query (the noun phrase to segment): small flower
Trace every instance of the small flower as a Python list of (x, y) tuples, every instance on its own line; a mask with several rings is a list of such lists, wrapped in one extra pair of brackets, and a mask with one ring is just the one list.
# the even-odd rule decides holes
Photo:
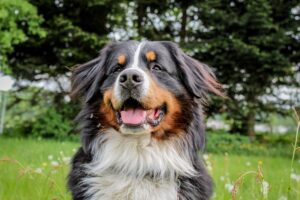
[(299, 175), (295, 173), (291, 173), (291, 176), (290, 174), (291, 179), (295, 180), (296, 182), (300, 182), (300, 175)]
[(70, 157), (63, 157), (62, 159), (65, 164), (69, 164), (71, 159)]
[(41, 174), (42, 172), (42, 168), (36, 168), (35, 171), (35, 173)]
[(43, 162), (42, 165), (44, 167), (46, 167), (48, 164), (45, 162)]
[(251, 166), (251, 162), (247, 161), (249, 162), (246, 162), (246, 166)]
[(282, 195), (283, 196), (280, 196), (278, 200), (288, 200), (288, 198), (287, 197)]
[(204, 160), (208, 160), (209, 159), (209, 155), (205, 154), (203, 156)]
[(212, 171), (213, 169), (211, 165), (207, 165), (207, 169), (208, 171)]
[(225, 184), (225, 188), (228, 192), (232, 192), (233, 188), (234, 190), (234, 185), (230, 184), (232, 183), (227, 183)]
[(212, 196), (212, 199), (215, 199), (217, 196), (218, 195), (214, 192)]
[(66, 102), (70, 102), (71, 100), (70, 96), (66, 95), (64, 98), (64, 99)]
[(76, 152), (76, 149), (74, 148), (71, 150), (74, 152)]
[(53, 155), (48, 155), (48, 160), (53, 160)]
[(267, 199), (269, 190), (270, 188), (270, 186), (268, 182), (264, 180), (263, 182), (262, 180), (261, 191), (262, 193), (264, 198)]
[(59, 165), (60, 164), (56, 161), (52, 161), (51, 164), (53, 167), (58, 167)]
[(224, 175), (223, 177), (222, 175), (220, 178), (221, 181), (224, 181), (225, 179)]

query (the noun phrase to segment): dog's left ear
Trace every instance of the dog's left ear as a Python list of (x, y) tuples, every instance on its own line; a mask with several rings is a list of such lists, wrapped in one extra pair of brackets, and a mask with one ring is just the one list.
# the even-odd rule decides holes
[(179, 75), (184, 84), (192, 96), (199, 98), (205, 98), (209, 92), (219, 96), (226, 97), (222, 91), (222, 85), (217, 81), (215, 76), (211, 69), (207, 65), (203, 64), (189, 56), (184, 53), (175, 43), (171, 42), (162, 42), (170, 51), (175, 61), (178, 68)]
[(78, 66), (73, 69), (73, 71), (71, 81), (72, 82), (71, 89), (71, 96), (72, 98), (79, 97), (83, 97), (83, 99), (86, 103), (90, 102), (95, 95), (100, 93), (99, 87), (105, 75), (105, 66), (108, 54), (113, 45), (114, 44), (110, 44), (106, 46), (100, 51), (100, 55), (96, 58), (84, 64)]

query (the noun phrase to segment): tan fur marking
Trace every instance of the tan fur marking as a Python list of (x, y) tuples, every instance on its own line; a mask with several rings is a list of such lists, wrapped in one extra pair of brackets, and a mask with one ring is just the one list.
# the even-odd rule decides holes
[(152, 135), (157, 139), (162, 139), (166, 136), (165, 133), (166, 131), (171, 132), (175, 134), (179, 134), (182, 132), (181, 129), (180, 125), (176, 125), (176, 118), (182, 113), (180, 104), (173, 94), (168, 91), (167, 90), (160, 87), (150, 78), (148, 79), (152, 80), (150, 82), (150, 87), (148, 93), (142, 100), (143, 104), (147, 109), (156, 108), (164, 104), (166, 104), (167, 108), (167, 112), (162, 121), (158, 126), (153, 128)]
[(156, 59), (156, 55), (154, 51), (148, 51), (146, 54), (146, 58), (148, 62), (155, 61)]
[(125, 64), (126, 60), (126, 56), (124, 54), (120, 54), (118, 57), (118, 64), (123, 65)]
[[(104, 93), (104, 99), (101, 105), (100, 106), (100, 112), (103, 117), (104, 115), (104, 119), (107, 124), (116, 128), (118, 128), (118, 126), (116, 118), (115, 113), (111, 106), (113, 105), (111, 104), (116, 104), (115, 99), (112, 94), (112, 90), (109, 90)], [(104, 123), (103, 125), (105, 125)]]

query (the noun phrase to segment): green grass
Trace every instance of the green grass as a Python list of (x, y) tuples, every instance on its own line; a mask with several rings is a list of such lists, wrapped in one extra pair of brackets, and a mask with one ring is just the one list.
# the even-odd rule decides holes
[[(69, 168), (65, 161), (72, 155), (79, 144), (68, 142), (46, 141), (16, 139), (0, 138), (0, 164), (0, 200), (27, 200), (60, 199), (70, 199), (70, 195), (67, 191), (66, 186), (66, 178)], [(52, 166), (51, 162), (58, 162), (59, 166)], [(36, 173), (41, 169), (42, 169), (42, 173)], [(48, 160), (52, 156), (52, 160)]]
[[(75, 150), (79, 145), (79, 143), (50, 141), (44, 140), (40, 141), (31, 139), (26, 140), (6, 138), (0, 137), (0, 199), (7, 200), (55, 199), (57, 200), (70, 199), (70, 195), (67, 191), (66, 186), (66, 178), (69, 168), (67, 162), (68, 158), (73, 155)], [(237, 192), (236, 199), (250, 200), (255, 199), (265, 199), (276, 200), (283, 196), (287, 197), (290, 173), (290, 167), (291, 159), (282, 157), (245, 156), (233, 155), (229, 154), (224, 155), (220, 154), (209, 154), (205, 158), (215, 183), (215, 199), (222, 200), (232, 199), (232, 195), (225, 186), (236, 185)], [(288, 199), (300, 200), (300, 181), (292, 180), (292, 189)], [(268, 197), (263, 197), (261, 190), (261, 180), (266, 181), (269, 185)], [(300, 160), (295, 160), (294, 165), (295, 173), (300, 175)], [(241, 181), (235, 182), (241, 175), (248, 173)], [(257, 172), (257, 166), (261, 166), (261, 174)], [(58, 163), (58, 167), (52, 165), (54, 161)]]

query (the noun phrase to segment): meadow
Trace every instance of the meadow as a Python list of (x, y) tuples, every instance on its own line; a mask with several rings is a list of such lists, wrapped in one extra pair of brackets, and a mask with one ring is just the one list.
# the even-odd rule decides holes
[[(66, 200), (71, 199), (66, 187), (66, 179), (69, 169), (68, 163), (79, 145), (77, 142), (62, 142), (51, 140), (23, 139), (10, 138), (0, 137), (0, 200), (26, 200), (37, 199)], [(300, 160), (298, 156), (294, 163), (294, 171), (291, 172), (291, 158), (280, 156), (258, 156), (231, 154), (230, 152), (218, 153), (211, 153), (207, 152), (203, 156), (208, 169), (213, 177), (215, 185), (215, 190), (214, 199), (219, 200), (238, 199), (249, 200), (256, 199), (285, 200), (289, 199), (294, 200), (300, 200)]]

